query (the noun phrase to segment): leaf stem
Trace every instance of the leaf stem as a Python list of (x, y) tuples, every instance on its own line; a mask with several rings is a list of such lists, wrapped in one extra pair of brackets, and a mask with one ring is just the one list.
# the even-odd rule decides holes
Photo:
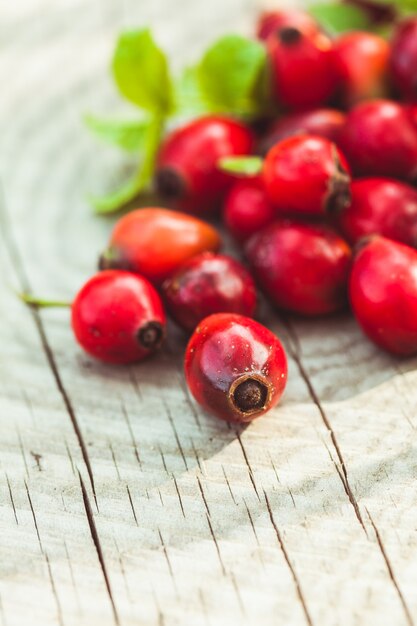
[(17, 294), (20, 299), (26, 304), (34, 308), (70, 308), (72, 305), (72, 303), (68, 301), (54, 300), (47, 300), (42, 298), (38, 298), (30, 294), (23, 292)]

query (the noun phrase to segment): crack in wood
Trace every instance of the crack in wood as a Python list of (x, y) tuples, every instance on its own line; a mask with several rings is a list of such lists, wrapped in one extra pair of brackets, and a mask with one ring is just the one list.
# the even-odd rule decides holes
[(19, 523), (17, 513), (13, 497), (11, 485), (7, 473), (5, 473), (7, 485), (8, 485), (8, 489), (11, 502), (15, 519), (17, 526)]
[(158, 532), (160, 540), (161, 546), (162, 546), (167, 565), (172, 581), (175, 592), (177, 596), (178, 598), (179, 596), (178, 589), (177, 587), (175, 578), (171, 562), (168, 553), (167, 548), (165, 543), (160, 529), (158, 528)]
[(185, 513), (181, 496), (179, 489), (179, 487), (175, 476), (171, 476), (173, 477), (173, 481), (175, 486), (179, 501), (181, 510), (184, 518), (186, 517)]
[(80, 472), (78, 471), (79, 480), (80, 484), (83, 502), (92, 540), (94, 544), (103, 576), (107, 592), (111, 605), (114, 621), (116, 626), (120, 626), (120, 622), (108, 574), (103, 551), (93, 515), (92, 509), (86, 488)]
[(58, 622), (60, 626), (64, 626), (64, 622), (62, 610), (53, 576), (50, 561), (46, 551), (44, 554), (47, 565), (48, 573), (49, 578), (53, 595), (55, 600), (57, 611)]
[(285, 560), (289, 569), (295, 585), (297, 595), (299, 599), (308, 625), (313, 626), (313, 622), (308, 609), (299, 579), (290, 559), (278, 527), (275, 521), (273, 513), (266, 493), (264, 490), (264, 496), (271, 523), (273, 527), (279, 544)]
[(210, 511), (205, 495), (200, 479), (198, 475), (196, 475), (196, 477), (200, 492), (202, 499), (204, 503), (207, 514), (209, 517), (211, 516)]
[(385, 563), (390, 579), (392, 582), (401, 604), (408, 624), (410, 626), (414, 626), (414, 621), (410, 610), (407, 604), (398, 582), (395, 576), (393, 568), (382, 540), (382, 538), (375, 523), (374, 522), (368, 509), (366, 508), (366, 512), (369, 518), (371, 524), (373, 528), (380, 551)]
[(123, 402), (122, 401), (121, 407), (122, 405), (122, 410), (127, 426), (131, 439), (134, 450), (135, 457), (139, 465), (140, 469), (142, 469), (142, 462), (140, 458), (139, 452), (135, 438), (133, 432), (128, 412)]
[(225, 469), (223, 464), (221, 465), (223, 474), (227, 484), (230, 495), (234, 504), (237, 505), (237, 503), (230, 485)]
[(241, 439), (239, 431), (236, 428), (235, 432), (237, 437), (237, 439), (240, 445), (245, 462), (248, 469), (249, 477), (252, 484), (254, 490), (259, 501), (260, 503), (260, 497), (258, 492), (250, 463), (247, 455), (246, 450)]
[(221, 555), (220, 548), (211, 523), (209, 514), (206, 514), (206, 517), (211, 536), (215, 545), (216, 551), (223, 575), (226, 576), (227, 572)]
[(135, 508), (133, 502), (129, 487), (128, 483), (126, 486), (126, 488), (127, 492), (134, 519), (137, 527), (138, 525), (139, 527), (138, 520), (136, 514)]
[(44, 551), (40, 535), (37, 521), (36, 517), (35, 512), (29, 490), (26, 480), (24, 482), (27, 495), (33, 519), (36, 532), (41, 552), (44, 553)]

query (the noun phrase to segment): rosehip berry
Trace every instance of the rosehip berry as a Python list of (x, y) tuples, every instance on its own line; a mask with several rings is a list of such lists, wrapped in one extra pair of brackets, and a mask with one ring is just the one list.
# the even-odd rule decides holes
[(351, 257), (351, 252), (347, 243), (329, 227), (320, 225), (312, 225), (286, 220), (281, 220), (257, 234), (248, 242), (246, 252), (256, 279), (266, 294), (277, 307), (309, 316), (328, 314), (344, 308), (347, 302), (347, 283)]
[(351, 244), (357, 243), (364, 236), (378, 234), (417, 248), (417, 190), (403, 183), (394, 180), (379, 178), (370, 178), (354, 181), (351, 186), (352, 196), (351, 205), (338, 216), (338, 223), (344, 235)]
[(218, 169), (218, 162), (221, 157), (251, 154), (254, 146), (254, 137), (249, 128), (242, 123), (229, 118), (217, 116), (208, 116), (193, 121), (171, 133), (162, 144), (158, 157), (156, 175), (156, 187), (161, 196), (171, 202), (177, 207), (191, 212), (200, 213), (215, 210), (233, 180), (231, 176)]
[(411, 104), (405, 106), (405, 110), (414, 127), (417, 129), (417, 104)]
[(216, 313), (227, 312), (245, 315), (250, 317), (254, 314), (256, 306), (256, 288), (253, 280), (249, 273), (239, 262), (228, 256), (209, 253), (204, 253), (189, 260), (169, 279), (163, 285), (163, 291), (168, 311), (176, 322), (186, 330), (192, 331), (200, 321), (209, 315)]
[(337, 143), (340, 132), (345, 123), (346, 117), (344, 113), (334, 109), (316, 109), (311, 111), (291, 114), (284, 116), (274, 123), (261, 143), (260, 149), (260, 153), (264, 154), (276, 144), (285, 139), (292, 136), (309, 134), (325, 138), (336, 143)]
[(386, 81), (390, 48), (385, 39), (372, 33), (362, 32), (351, 32), (342, 35), (334, 41), (334, 54), (336, 71), (338, 76), (338, 91), (340, 100), (343, 105), (350, 107), (362, 100), (383, 96), (386, 92)]
[(267, 154), (263, 167), (263, 178), (267, 195), (269, 199), (279, 212), (314, 215), (321, 215), (343, 209), (350, 202), (350, 177), (345, 159), (334, 143), (319, 137), (306, 135), (288, 138), (278, 144)]
[(283, 28), (296, 28), (307, 35), (315, 33), (320, 30), (318, 24), (310, 14), (300, 10), (289, 10), (287, 11), (267, 11), (261, 14), (257, 26), (257, 38), (266, 41), (270, 35)]
[(349, 112), (345, 126), (341, 132), (339, 144), (356, 175), (361, 176), (374, 176), (391, 177), (411, 181), (415, 180), (417, 175), (417, 130), (413, 125), (406, 110), (397, 103), (387, 100), (375, 100), (358, 105)]
[(417, 353), (417, 252), (410, 247), (379, 236), (370, 238), (357, 252), (353, 265), (349, 286), (351, 305), (357, 321), (370, 339), (383, 348), (395, 354), (407, 356)]
[(219, 249), (221, 241), (218, 233), (212, 226), (194, 217), (181, 213), (160, 208), (145, 208), (136, 210), (123, 217), (116, 223), (111, 238), (109, 247), (100, 258), (99, 267), (103, 269), (113, 268), (120, 269), (126, 269), (143, 275), (152, 282), (159, 285), (175, 271), (188, 259), (204, 251), (211, 251), (215, 252)]
[(95, 275), (85, 284), (77, 295), (72, 305), (72, 327), (77, 340), (84, 350), (96, 358), (105, 362), (116, 364), (126, 364), (141, 360), (149, 355), (159, 347), (165, 335), (166, 318), (159, 295), (150, 283), (143, 277), (127, 272), (115, 270), (108, 270)]
[(267, 198), (263, 183), (261, 177), (257, 177), (242, 179), (237, 181), (230, 190), (225, 200), (223, 216), (226, 226), (234, 237), (239, 241), (244, 241), (257, 232), (266, 226), (274, 220), (276, 211)]
[(305, 34), (298, 28), (287, 27), (281, 29), (270, 35), (267, 41), (268, 52), (271, 69), (273, 91), (278, 103), (286, 107), (299, 110), (303, 110), (316, 107), (327, 103), (335, 91), (336, 83), (336, 77), (332, 52), (332, 42), (326, 35), (320, 32)]
[(284, 349), (278, 338), (268, 329), (252, 319), (235, 314), (221, 313), (210, 316), (202, 321), (190, 339), (185, 353), (185, 374), (189, 389), (198, 403), (221, 419), (242, 422), (248, 422), (265, 413), (276, 405), (282, 396), (287, 381), (287, 361)]
[(408, 100), (417, 102), (417, 16), (406, 20), (399, 24), (395, 32), (391, 47), (390, 66), (391, 77), (393, 84), (401, 95)]

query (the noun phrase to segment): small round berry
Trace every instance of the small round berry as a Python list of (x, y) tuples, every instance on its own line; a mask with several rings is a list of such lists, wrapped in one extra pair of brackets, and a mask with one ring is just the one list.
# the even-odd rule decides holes
[(204, 213), (216, 211), (222, 198), (234, 179), (218, 168), (218, 162), (221, 157), (245, 155), (252, 153), (254, 145), (254, 137), (251, 130), (244, 124), (227, 117), (215, 116), (207, 116), (192, 121), (169, 134), (161, 145), (157, 161), (156, 174), (156, 187), (159, 194), (176, 208), (195, 213)]
[(349, 290), (352, 309), (356, 318), (363, 330), (371, 340), (384, 349), (395, 354), (406, 356), (417, 354), (417, 252), (410, 247), (379, 236), (373, 236), (363, 243), (356, 253), (350, 278)]
[(417, 248), (417, 190), (407, 184), (394, 180), (382, 178), (366, 178), (354, 181), (351, 187), (352, 195), (351, 205), (337, 216), (337, 223), (346, 239), (352, 244), (357, 244), (363, 237), (378, 234)]
[(337, 212), (350, 203), (350, 184), (351, 180), (347, 164), (343, 155), (334, 144), (326, 139), (319, 137), (306, 135), (291, 137), (282, 141), (269, 151), (265, 159), (263, 169), (263, 178), (268, 198), (280, 213), (315, 215), (323, 215), (329, 212)]
[(315, 109), (311, 111), (289, 114), (282, 117), (276, 122), (271, 127), (266, 135), (262, 140), (260, 144), (259, 152), (264, 155), (275, 145), (286, 138), (298, 135), (313, 135), (325, 138), (332, 142), (337, 143), (340, 132), (345, 123), (346, 117), (344, 113), (335, 109)]
[(163, 292), (168, 310), (175, 321), (186, 330), (192, 331), (203, 318), (215, 313), (227, 312), (245, 315), (250, 317), (254, 314), (256, 306), (256, 288), (253, 280), (249, 273), (239, 262), (228, 256), (209, 253), (204, 253), (189, 260), (169, 279), (163, 285)]
[(358, 176), (372, 176), (391, 177), (412, 182), (417, 178), (417, 130), (414, 126), (406, 109), (397, 103), (387, 100), (374, 100), (357, 105), (349, 112), (345, 126), (342, 130), (339, 140), (339, 144), (354, 172)]
[(245, 178), (237, 181), (230, 190), (225, 201), (223, 213), (223, 219), (229, 231), (238, 241), (242, 242), (266, 226), (274, 220), (276, 212), (273, 206), (267, 198), (262, 179), (259, 175), (255, 177)]
[(391, 78), (394, 85), (403, 98), (413, 102), (417, 102), (417, 17), (414, 16), (402, 22), (397, 26), (391, 46), (390, 67)]
[(185, 356), (185, 373), (188, 386), (195, 399), (203, 408), (224, 420), (243, 422), (248, 422), (270, 410), (279, 402), (285, 388), (287, 377), (287, 361), (284, 349), (278, 338), (267, 328), (250, 318), (228, 313), (220, 313), (205, 318), (199, 325), (189, 341)]
[(351, 252), (347, 243), (334, 231), (328, 226), (314, 225), (286, 220), (280, 220), (254, 236), (247, 244), (246, 251), (254, 275), (260, 286), (273, 303), (280, 308), (307, 316), (315, 316), (329, 314), (345, 308), (347, 303), (347, 283), (351, 258)]
[(163, 307), (159, 295), (153, 287), (145, 278), (124, 271), (114, 270), (106, 270), (92, 277), (82, 288), (77, 295), (72, 305), (72, 327), (77, 340), (84, 350), (96, 358), (105, 362), (116, 364), (126, 364), (139, 361), (151, 354), (160, 346), (165, 335), (166, 319)]
[(145, 208), (135, 210), (124, 216), (116, 223), (111, 238), (109, 247), (100, 258), (99, 269), (124, 269), (141, 274), (158, 286), (174, 272), (188, 259), (204, 251), (218, 251), (221, 242), (219, 234), (212, 226), (201, 220), (183, 213), (160, 208)]

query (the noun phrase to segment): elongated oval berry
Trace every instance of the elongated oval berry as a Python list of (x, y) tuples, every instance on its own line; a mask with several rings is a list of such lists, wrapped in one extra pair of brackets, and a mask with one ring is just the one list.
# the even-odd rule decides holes
[(255, 277), (266, 294), (277, 307), (304, 315), (313, 316), (328, 314), (343, 309), (347, 303), (347, 285), (351, 256), (351, 252), (347, 243), (330, 227), (286, 220), (280, 220), (254, 236), (247, 244), (246, 252)]
[(351, 186), (352, 198), (351, 205), (338, 215), (338, 224), (345, 237), (353, 245), (366, 236), (376, 234), (404, 243), (413, 247), (417, 247), (417, 190), (406, 184), (395, 180), (380, 178), (367, 178), (354, 181)]
[(268, 37), (267, 44), (271, 73), (273, 93), (278, 103), (291, 109), (305, 110), (326, 104), (336, 90), (336, 77), (332, 52), (332, 42), (324, 33), (318, 32), (305, 34), (297, 27), (287, 27), (279, 29)]
[(110, 241), (109, 247), (101, 257), (99, 265), (101, 269), (117, 268), (124, 269), (141, 274), (154, 283), (159, 285), (175, 271), (188, 259), (204, 251), (218, 251), (221, 241), (218, 232), (210, 225), (194, 217), (182, 213), (160, 208), (145, 208), (135, 210), (120, 219), (115, 226)]
[(387, 100), (376, 100), (359, 104), (350, 111), (339, 139), (339, 144), (355, 174), (359, 176), (374, 176), (391, 177), (412, 182), (417, 178), (417, 130), (412, 123), (408, 112), (400, 104)]
[(168, 310), (175, 321), (186, 330), (192, 331), (203, 318), (215, 313), (227, 312), (245, 315), (250, 317), (254, 314), (256, 306), (256, 287), (250, 274), (239, 262), (228, 256), (209, 253), (204, 253), (189, 260), (181, 266), (177, 272), (163, 284), (163, 292)]
[(268, 329), (252, 319), (238, 315), (225, 313), (210, 316), (201, 322), (189, 341), (185, 356), (185, 376), (190, 390), (197, 402), (205, 409), (220, 418), (229, 421), (248, 422), (272, 409), (278, 403), (285, 389), (287, 377), (287, 361), (284, 349), (278, 338)]
[(344, 208), (350, 202), (350, 176), (348, 172), (348, 166), (342, 154), (333, 143), (323, 138), (307, 135), (292, 137), (284, 140), (271, 149), (267, 155), (263, 167), (263, 178), (268, 198), (280, 213), (289, 213), (311, 215), (323, 215), (329, 212), (336, 212)]
[(338, 92), (341, 103), (346, 106), (350, 107), (362, 100), (384, 96), (387, 91), (387, 84), (388, 62), (390, 50), (389, 45), (385, 39), (372, 33), (356, 31), (343, 34), (334, 41), (334, 52), (335, 66), (338, 78)]
[(355, 317), (368, 337), (378, 345), (392, 353), (407, 356), (417, 354), (417, 252), (410, 247), (379, 236), (370, 238), (359, 250), (355, 257), (349, 284), (350, 300)]
[(417, 17), (415, 16), (400, 23), (395, 31), (393, 40), (391, 45), (390, 68), (391, 79), (394, 85), (403, 98), (417, 103)]
[(233, 181), (232, 177), (218, 168), (218, 162), (221, 157), (245, 155), (250, 154), (254, 146), (254, 137), (251, 130), (242, 123), (230, 118), (218, 116), (207, 116), (192, 121), (169, 134), (161, 146), (157, 162), (156, 175), (156, 185), (158, 193), (177, 208), (196, 213), (205, 213), (217, 210), (223, 196)]
[(244, 241), (273, 221), (276, 213), (275, 209), (267, 198), (263, 182), (261, 176), (239, 179), (231, 188), (225, 200), (223, 214), (224, 221), (228, 229), (235, 238), (239, 241)]
[(346, 117), (344, 113), (335, 109), (315, 109), (310, 111), (285, 115), (272, 125), (265, 137), (261, 140), (259, 153), (266, 154), (274, 145), (287, 138), (296, 135), (313, 135), (325, 138), (332, 142), (337, 143), (340, 132), (345, 123)]
[(94, 357), (105, 362), (116, 364), (126, 364), (141, 360), (155, 351), (161, 344), (165, 334), (166, 318), (160, 298), (153, 286), (144, 278), (131, 273), (117, 270), (106, 270), (90, 278), (79, 292), (72, 305), (72, 327), (77, 340), (84, 350)]
[(260, 16), (257, 25), (257, 35), (258, 39), (266, 41), (268, 37), (283, 28), (296, 28), (307, 35), (317, 33), (320, 29), (318, 24), (310, 14), (300, 10), (288, 10), (284, 11), (265, 11)]

